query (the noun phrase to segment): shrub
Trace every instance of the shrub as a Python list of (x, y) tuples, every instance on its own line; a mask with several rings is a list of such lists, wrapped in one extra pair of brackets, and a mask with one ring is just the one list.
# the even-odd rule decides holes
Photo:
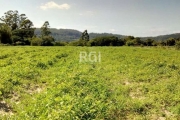
[(73, 41), (68, 45), (73, 46), (86, 46), (87, 42), (88, 41), (82, 40), (75, 40), (77, 41)]
[(40, 46), (42, 43), (42, 39), (38, 37), (33, 37), (31, 41), (31, 45), (34, 46)]
[(89, 41), (87, 45), (90, 46), (120, 46), (124, 45), (124, 41), (120, 39), (116, 38), (118, 37), (112, 36), (104, 36), (102, 37), (98, 37), (93, 39)]
[(65, 42), (57, 41), (59, 42), (56, 42), (55, 41), (54, 46), (66, 46), (68, 44)]
[(43, 36), (42, 38), (42, 42), (41, 46), (53, 46), (54, 40), (55, 39), (51, 36)]
[(180, 41), (177, 41), (175, 45), (175, 48), (178, 50), (180, 50)]
[(131, 40), (132, 41), (127, 41), (126, 44), (128, 46), (134, 46), (134, 42)]

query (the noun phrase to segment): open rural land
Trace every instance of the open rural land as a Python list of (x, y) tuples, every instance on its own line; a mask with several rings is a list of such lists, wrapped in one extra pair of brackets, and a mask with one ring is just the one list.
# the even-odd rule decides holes
[[(1, 53), (0, 58), (0, 80), (0, 97), (1, 101), (0, 106), (1, 107), (0, 111), (1, 119), (83, 119), (166, 119), (179, 119), (180, 115), (180, 65), (180, 51), (173, 49), (175, 48), (151, 47), (67, 47), (5, 47), (0, 48)], [(101, 52), (101, 62), (94, 63), (88, 62), (79, 63), (79, 53), (82, 51), (88, 52), (93, 51)]]
[(23, 0), (16, 0), (8, 2), (5, 0), (0, 0), (0, 120), (180, 120), (180, 17), (179, 13), (180, 9), (180, 0), (165, 0), (161, 1), (153, 0), (31, 0), (27, 1)]

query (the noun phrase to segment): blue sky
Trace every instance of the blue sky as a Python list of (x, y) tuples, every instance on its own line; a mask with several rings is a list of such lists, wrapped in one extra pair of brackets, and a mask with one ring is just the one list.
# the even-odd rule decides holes
[(25, 13), (29, 19), (33, 22), (35, 27), (41, 27), (45, 21), (49, 21), (51, 28), (62, 28), (75, 29), (83, 32), (86, 28), (90, 32), (104, 33), (104, 32), (108, 33), (112, 33), (126, 35), (132, 35), (137, 37), (148, 36), (154, 36), (166, 34), (176, 33), (180, 33), (180, 0), (7, 0), (0, 0), (0, 16), (3, 16), (5, 11), (12, 10), (18, 10), (20, 14)]

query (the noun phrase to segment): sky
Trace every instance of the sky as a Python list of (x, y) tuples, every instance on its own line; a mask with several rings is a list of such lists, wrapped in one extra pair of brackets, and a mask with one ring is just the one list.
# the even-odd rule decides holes
[(0, 0), (0, 17), (5, 15), (3, 14), (9, 10), (18, 10), (20, 14), (25, 14), (33, 23), (35, 27), (41, 27), (45, 21), (49, 21), (51, 28), (64, 29), (74, 29), (83, 32), (86, 28), (90, 34), (90, 32), (99, 33), (109, 33), (125, 35), (131, 35), (137, 37), (153, 36), (169, 34), (176, 33), (180, 33), (180, 0), (7, 0)]

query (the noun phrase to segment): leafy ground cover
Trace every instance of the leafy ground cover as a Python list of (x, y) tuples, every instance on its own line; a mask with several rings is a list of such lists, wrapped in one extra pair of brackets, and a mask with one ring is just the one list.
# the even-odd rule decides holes
[[(109, 120), (130, 119), (180, 119), (180, 55), (179, 57), (180, 51), (173, 49), (175, 48), (147, 47), (20, 47), (0, 46), (0, 119), (38, 119), (47, 120), (61, 119), (65, 120), (76, 119), (105, 119)], [(101, 52), (101, 62), (94, 63), (88, 62), (79, 63), (79, 54), (83, 51), (89, 53), (93, 51), (97, 52)]]

